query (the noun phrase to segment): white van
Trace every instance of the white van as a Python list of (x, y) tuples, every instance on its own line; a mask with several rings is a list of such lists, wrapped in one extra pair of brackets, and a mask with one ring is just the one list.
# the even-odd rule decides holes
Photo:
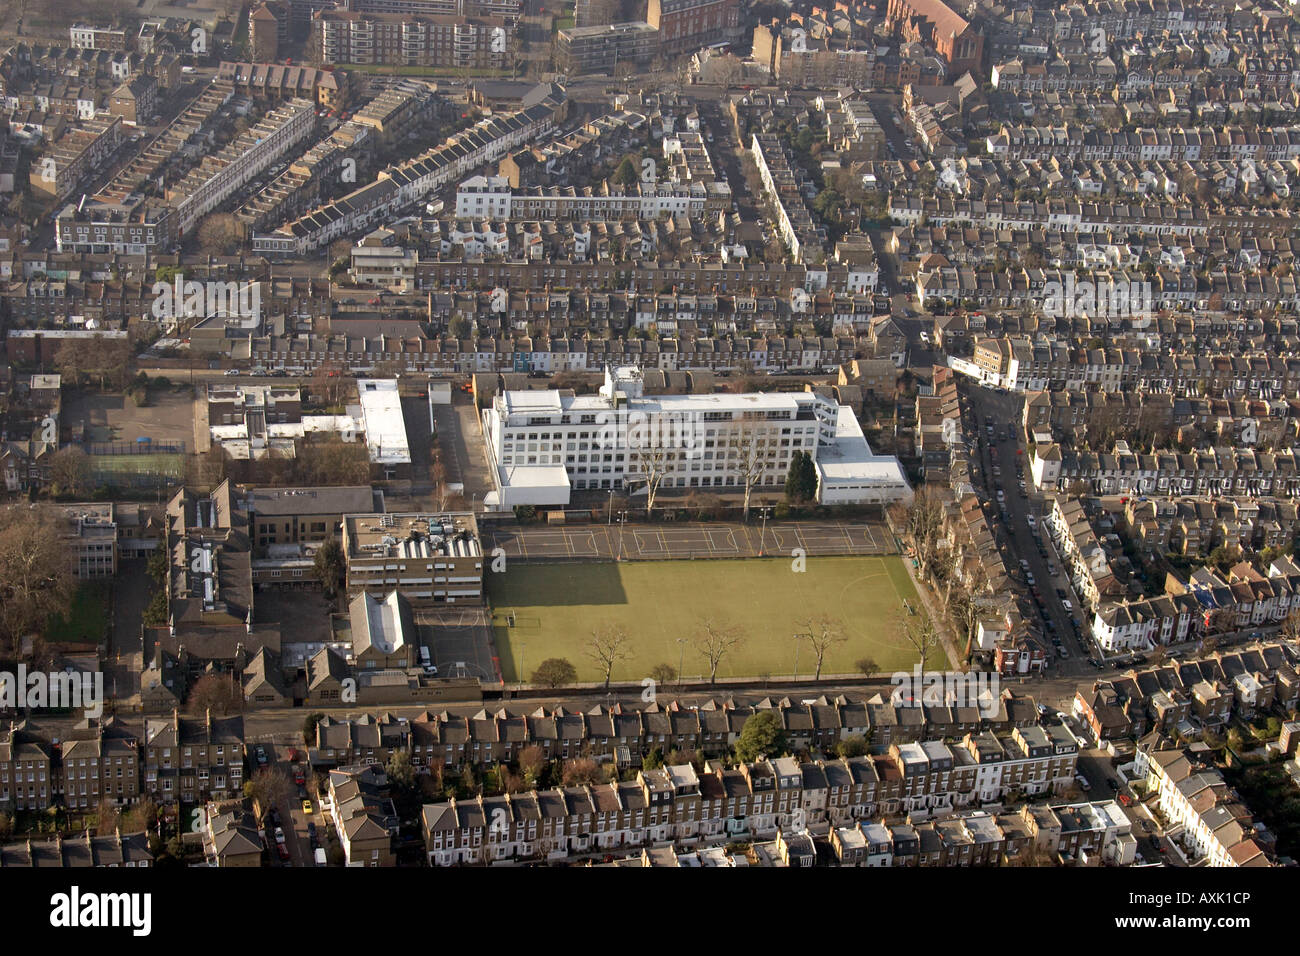
[(314, 853), (315, 865), (323, 867), (327, 865), (325, 850), (322, 848), (317, 848)]

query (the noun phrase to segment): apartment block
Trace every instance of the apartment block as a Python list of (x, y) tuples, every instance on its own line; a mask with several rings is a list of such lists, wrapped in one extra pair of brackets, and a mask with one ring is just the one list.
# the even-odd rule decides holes
[(740, 5), (738, 0), (648, 0), (646, 19), (650, 26), (659, 31), (660, 47), (664, 56), (669, 57), (692, 52), (706, 46), (735, 39), (738, 31)]
[(556, 42), (556, 60), (560, 68), (573, 75), (592, 73), (607, 73), (614, 76), (621, 64), (627, 70), (647, 67), (659, 51), (659, 30), (644, 22), (621, 22), (616, 24), (565, 28), (558, 31)]
[(497, 70), (504, 67), (510, 54), (511, 27), (501, 18), (436, 16), (413, 18), (397, 14), (364, 14), (353, 11), (321, 11), (312, 16), (312, 34), (317, 55), (321, 64), (396, 65), (411, 67), (451, 67), (474, 70)]
[(522, 14), (522, 0), (347, 0), (346, 9), (362, 13), (399, 15), (409, 17), (428, 17), (449, 16), (472, 17), (501, 17), (513, 26)]

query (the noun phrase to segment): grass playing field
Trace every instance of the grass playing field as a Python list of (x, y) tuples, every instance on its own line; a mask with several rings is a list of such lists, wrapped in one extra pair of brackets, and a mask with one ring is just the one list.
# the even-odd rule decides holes
[[(659, 664), (681, 667), (686, 678), (709, 674), (707, 661), (693, 644), (703, 617), (739, 626), (746, 640), (720, 663), (718, 677), (748, 677), (793, 674), (796, 666), (794, 634), (807, 631), (808, 616), (828, 615), (840, 621), (849, 640), (828, 650), (822, 674), (856, 673), (855, 661), (868, 656), (884, 671), (912, 668), (916, 653), (900, 634), (905, 602), (920, 615), (925, 613), (900, 557), (885, 557), (817, 557), (807, 559), (805, 572), (793, 572), (790, 561), (769, 559), (513, 565), (504, 573), (487, 575), (495, 638), (505, 681), (519, 680), (521, 656), (524, 680), (544, 658), (565, 657), (575, 666), (582, 681), (603, 680), (602, 668), (586, 652), (593, 630), (606, 624), (621, 626), (631, 638), (628, 658), (614, 669), (614, 680), (642, 680)], [(816, 664), (811, 647), (803, 640), (799, 643), (798, 673), (811, 677)], [(942, 650), (931, 655), (930, 666), (944, 667)]]
[(162, 476), (177, 479), (183, 478), (185, 474), (185, 459), (182, 454), (95, 455), (91, 456), (90, 463), (93, 475), (98, 479), (109, 481), (119, 477), (126, 478), (134, 476)]
[(88, 582), (81, 585), (74, 593), (67, 617), (57, 616), (50, 620), (45, 636), (47, 640), (57, 642), (98, 642), (104, 635), (108, 625), (109, 607), (108, 585), (101, 582)]

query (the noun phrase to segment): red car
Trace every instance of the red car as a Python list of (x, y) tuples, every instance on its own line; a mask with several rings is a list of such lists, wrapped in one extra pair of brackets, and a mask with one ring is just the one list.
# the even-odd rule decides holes
[(305, 785), (305, 775), (302, 769), (297, 766), (294, 771), (293, 778), (296, 785), (301, 786)]
[(282, 860), (289, 860), (290, 855), (285, 844), (281, 843), (277, 845), (279, 855)]

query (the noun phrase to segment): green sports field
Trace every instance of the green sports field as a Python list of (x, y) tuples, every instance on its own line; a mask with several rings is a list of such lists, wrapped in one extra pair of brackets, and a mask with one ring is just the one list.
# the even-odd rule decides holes
[(143, 476), (158, 476), (179, 480), (185, 477), (185, 457), (179, 454), (160, 453), (153, 454), (94, 455), (90, 459), (91, 469), (97, 479), (111, 482), (115, 478), (127, 478)]
[[(882, 670), (911, 669), (916, 654), (901, 636), (899, 619), (908, 613), (903, 604), (925, 614), (900, 557), (809, 557), (805, 572), (794, 572), (790, 561), (767, 559), (513, 565), (501, 574), (487, 574), (496, 644), (505, 681), (525, 679), (544, 658), (565, 657), (576, 667), (581, 681), (603, 680), (603, 673), (585, 650), (594, 629), (606, 624), (623, 627), (631, 639), (628, 659), (615, 669), (614, 680), (642, 680), (660, 663), (676, 668), (683, 650), (682, 669), (685, 678), (708, 675), (707, 661), (693, 645), (702, 617), (739, 626), (746, 640), (722, 661), (718, 677), (751, 677), (792, 674), (796, 668), (794, 634), (805, 631), (808, 616), (828, 615), (841, 621), (848, 640), (828, 651), (822, 673), (856, 673), (855, 661), (870, 656)], [(798, 673), (812, 676), (814, 656), (807, 642), (799, 642)], [(932, 655), (931, 666), (944, 667), (941, 650)]]

